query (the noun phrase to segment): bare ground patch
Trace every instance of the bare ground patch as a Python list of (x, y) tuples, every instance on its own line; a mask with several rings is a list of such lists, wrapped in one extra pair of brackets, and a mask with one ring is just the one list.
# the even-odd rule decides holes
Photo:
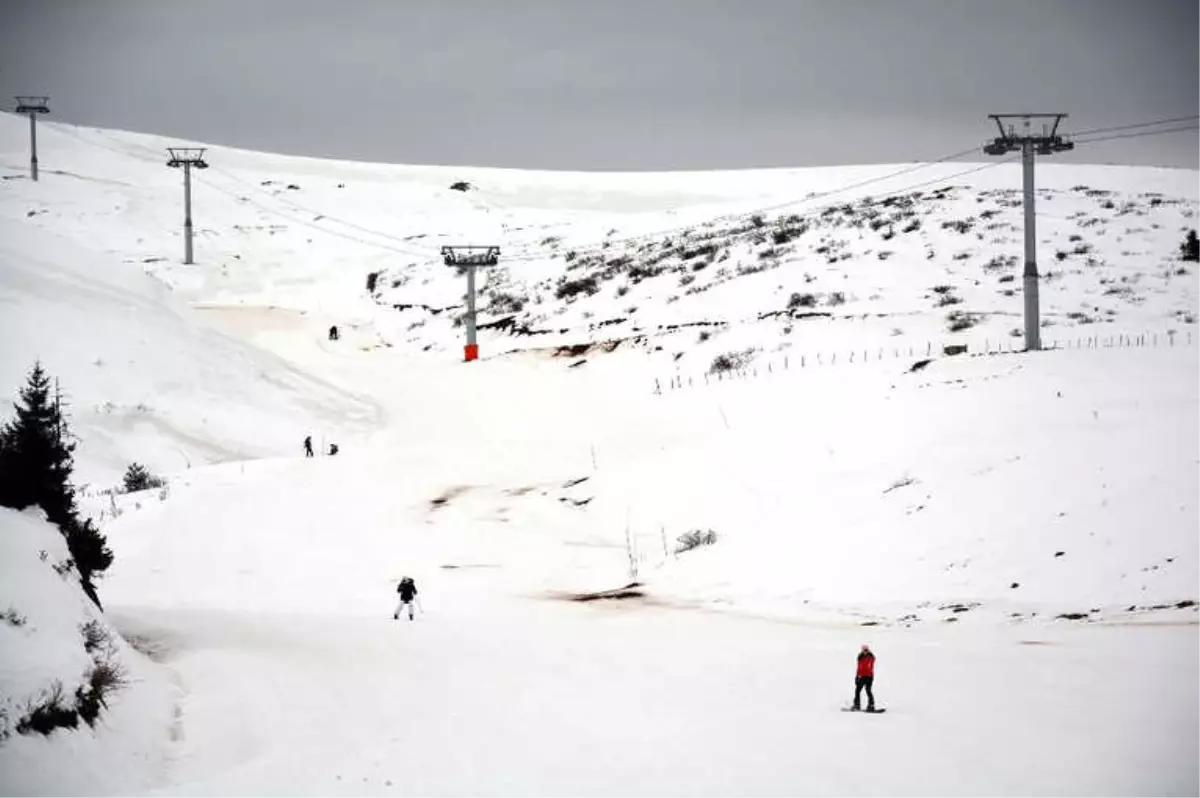
[(549, 593), (549, 597), (556, 600), (583, 603), (602, 601), (627, 601), (631, 600), (641, 603), (648, 598), (641, 583), (637, 582), (632, 582), (622, 587), (603, 591), (587, 592), (578, 592), (558, 591)]
[(451, 500), (464, 493), (469, 489), (467, 486), (459, 486), (446, 489), (444, 492), (430, 501), (430, 509), (435, 510), (448, 504)]

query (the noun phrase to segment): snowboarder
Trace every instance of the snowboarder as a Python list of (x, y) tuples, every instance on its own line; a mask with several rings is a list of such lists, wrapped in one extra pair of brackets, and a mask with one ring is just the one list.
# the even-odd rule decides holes
[(399, 595), (399, 603), (394, 614), (394, 619), (398, 620), (406, 606), (410, 622), (414, 619), (413, 602), (417, 594), (417, 589), (414, 581), (411, 577), (405, 576), (401, 580), (398, 586), (397, 591)]
[(338, 454), (339, 448), (336, 443), (331, 443), (330, 445), (328, 454), (331, 456)]
[(314, 457), (311, 434), (304, 439), (304, 445), (305, 457)]
[(857, 666), (855, 682), (855, 692), (852, 710), (860, 710), (860, 696), (865, 687), (868, 700), (867, 712), (875, 712), (875, 703), (872, 688), (873, 684), (875, 656), (867, 644), (863, 644), (857, 658)]

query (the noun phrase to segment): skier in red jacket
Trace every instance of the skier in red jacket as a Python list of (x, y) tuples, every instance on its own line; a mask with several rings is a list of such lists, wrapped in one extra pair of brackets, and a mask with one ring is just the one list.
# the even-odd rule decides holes
[(861, 709), (860, 697), (864, 687), (867, 694), (868, 701), (867, 712), (875, 711), (875, 703), (872, 688), (873, 684), (875, 655), (871, 651), (867, 644), (863, 644), (857, 659), (857, 666), (855, 684), (855, 694), (852, 709), (856, 711)]

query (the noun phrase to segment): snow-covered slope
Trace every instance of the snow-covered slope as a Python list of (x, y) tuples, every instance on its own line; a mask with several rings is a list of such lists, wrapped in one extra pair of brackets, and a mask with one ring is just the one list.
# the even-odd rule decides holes
[[(176, 483), (170, 500), (127, 512), (108, 528), (121, 557), (105, 587), (123, 628), (163, 642), (185, 683), (196, 686), (180, 710), (193, 735), (181, 754), (171, 793), (282, 791), (343, 794), (437, 791), (509, 794), (776, 794), (1189, 793), (1196, 785), (1197, 457), (1195, 348), (1165, 348), (939, 360), (914, 374), (880, 364), (811, 370), (604, 405), (598, 380), (582, 369), (561, 376), (501, 360), (470, 370), (507, 389), (492, 424), (514, 439), (506, 446), (469, 425), (446, 423), (429, 446), (384, 434), (372, 449), (314, 462), (269, 462), (196, 471)], [(850, 699), (853, 654), (865, 639), (881, 655), (876, 691), (891, 713), (871, 727), (836, 710)], [(395, 580), (407, 573), (418, 580), (422, 609), (415, 622), (390, 620)], [(710, 528), (716, 542), (675, 555), (678, 535)], [(1145, 684), (1173, 684), (1171, 696), (1148, 702)], [(254, 707), (249, 721), (230, 726), (232, 708)], [(640, 586), (613, 591), (629, 582), (631, 552)], [(553, 404), (560, 414), (520, 413)]]
[[(648, 355), (641, 366), (665, 380), (672, 372), (699, 377), (723, 354), (748, 362), (787, 352), (827, 357), (860, 349), (929, 350), (964, 342), (977, 349), (1019, 346), (1021, 325), (1019, 164), (922, 165), (619, 175), (347, 163), (208, 148), (209, 169), (194, 173), (197, 264), (181, 264), (181, 174), (164, 166), (165, 148), (187, 142), (49, 123), (41, 125), (42, 182), (24, 179), (27, 128), (23, 119), (0, 114), (0, 211), (5, 243), (6, 340), (31, 335), (39, 318), (75, 325), (69, 335), (39, 335), (34, 346), (6, 348), (0, 378), (14, 385), (37, 349), (64, 380), (110, 455), (105, 463), (81, 462), (89, 478), (109, 475), (122, 459), (147, 459), (158, 469), (290, 451), (307, 430), (329, 440), (350, 440), (377, 411), (360, 400), (260, 363), (210, 336), (196, 350), (163, 342), (173, 361), (141, 362), (125, 353), (150, 351), (117, 318), (139, 325), (128, 308), (163, 295), (137, 276), (148, 272), (173, 290), (172, 312), (186, 302), (179, 335), (206, 324), (283, 356), (309, 370), (314, 356), (329, 361), (324, 332), (333, 323), (344, 332), (340, 350), (389, 347), (446, 360), (460, 352), (463, 278), (441, 263), (441, 245), (494, 242), (502, 247), (501, 266), (485, 271), (480, 298), (483, 357), (521, 349), (570, 354), (603, 339)], [(1039, 231), (1045, 337), (1052, 344), (1088, 337), (1191, 330), (1197, 312), (1197, 272), (1175, 258), (1184, 230), (1197, 224), (1197, 177), (1187, 170), (1055, 165), (1039, 165)], [(171, 419), (153, 399), (180, 385), (194, 398), (206, 390), (246, 406), (243, 429), (209, 430), (197, 425), (197, 412)], [(48, 305), (38, 300), (61, 287), (81, 291), (98, 280), (125, 308), (97, 322), (67, 297)], [(139, 376), (92, 393), (93, 374), (118, 357), (132, 359)], [(167, 427), (175, 451), (112, 429), (149, 429)], [(284, 386), (250, 385), (264, 372)], [(80, 329), (89, 331), (90, 347), (76, 347)], [(263, 418), (265, 408), (296, 410)]]
[[(397, 568), (417, 570), (467, 603), (480, 600), (472, 588), (529, 596), (605, 588), (631, 580), (628, 547), (639, 556), (638, 578), (652, 586), (658, 600), (797, 616), (831, 610), (893, 621), (916, 612), (925, 621), (950, 617), (937, 606), (970, 601), (1006, 614), (1095, 612), (1099, 618), (1197, 598), (1197, 413), (1196, 349), (1182, 347), (939, 360), (915, 374), (894, 363), (777, 374), (770, 382), (735, 382), (607, 408), (606, 418), (564, 420), (493, 413), (488, 420), (508, 438), (488, 441), (483, 430), (447, 422), (428, 443), (385, 434), (369, 449), (326, 460), (232, 465), (178, 478), (167, 502), (150, 502), (110, 526), (123, 556), (107, 589), (123, 603), (152, 595), (157, 606), (351, 613), (376, 613)], [(508, 385), (506, 402), (521, 408), (550, 392), (562, 407), (583, 408), (592, 381), (533, 379), (521, 386), (512, 368), (491, 373), (492, 382)], [(715, 530), (718, 543), (675, 556), (676, 539), (691, 530)]]
[[(702, 370), (721, 352), (744, 349), (827, 351), (877, 343), (972, 344), (1014, 338), (1021, 333), (1021, 199), (1019, 167), (1010, 165), (961, 177), (961, 165), (929, 167), (916, 190), (888, 189), (915, 179), (903, 177), (862, 188), (761, 213), (748, 211), (701, 224), (670, 223), (670, 232), (630, 237), (614, 229), (597, 243), (574, 246), (578, 233), (552, 235), (504, 260), (490, 275), (485, 296), (491, 324), (527, 336), (517, 341), (494, 340), (495, 347), (546, 345), (616, 338), (660, 345), (679, 365)], [(1187, 171), (1045, 166), (1038, 196), (1044, 326), (1047, 339), (1178, 329), (1195, 324), (1196, 272), (1178, 263), (1178, 246), (1196, 222), (1196, 179)], [(434, 308), (454, 305), (458, 298), (439, 294), (435, 275), (407, 267), (380, 275), (379, 299), (400, 306), (419, 323)], [(844, 170), (802, 170), (791, 174), (799, 193), (848, 179)], [(697, 328), (661, 341), (658, 337), (679, 328)]]
[[(467, 243), (500, 245), (503, 259), (480, 284), (484, 352), (670, 333), (670, 325), (699, 324), (718, 335), (701, 347), (693, 336), (665, 336), (663, 359), (677, 356), (704, 366), (736, 337), (754, 339), (762, 349), (790, 346), (802, 349), (898, 337), (919, 341), (999, 339), (1020, 327), (1020, 165), (1010, 162), (617, 175), (346, 163), (209, 148), (210, 168), (194, 175), (197, 265), (181, 265), (181, 176), (163, 165), (168, 139), (44, 124), (43, 185), (7, 196), (0, 211), (35, 229), (50, 229), (139, 264), (205, 307), (299, 308), (329, 323), (360, 325), (361, 341), (454, 352), (462, 342), (457, 322), (465, 280), (441, 263), (440, 246)], [(1038, 234), (1048, 339), (1100, 324), (1110, 333), (1176, 328), (1195, 323), (1196, 274), (1174, 259), (1185, 231), (1196, 225), (1198, 191), (1195, 173), (1187, 170), (1059, 165), (1050, 160), (1038, 166)], [(0, 162), (19, 185), (26, 134), (23, 120), (0, 116)], [(369, 274), (376, 274), (374, 301), (396, 312), (379, 313), (365, 292)], [(952, 311), (974, 326), (950, 332)], [(449, 189), (460, 180), (471, 186), (466, 192)]]
[(378, 408), (368, 400), (291, 367), (282, 360), (209, 328), (156, 281), (110, 254), (92, 251), (47, 231), (31, 232), (9, 219), (0, 219), (0, 338), (8, 342), (0, 351), (0, 383), (15, 393), (36, 358), (60, 380), (77, 435), (87, 444), (81, 452), (78, 479), (110, 486), (132, 460), (151, 464), (155, 470), (180, 470), (199, 463), (275, 455), (297, 451), (299, 440), (308, 432), (351, 437), (378, 421)]
[[(100, 589), (117, 627), (154, 650), (183, 686), (162, 792), (789, 793), (987, 794), (1017, 792), (1195, 793), (1197, 627), (1200, 368), (1194, 336), (1197, 270), (1174, 255), (1198, 208), (1193, 171), (1038, 165), (1045, 336), (1064, 348), (1030, 355), (1006, 352), (1021, 321), (1016, 166), (930, 165), (851, 189), (900, 166), (659, 175), (597, 175), (339, 163), (212, 148), (195, 180), (196, 265), (180, 264), (181, 176), (163, 165), (163, 138), (43, 124), (41, 182), (23, 179), (24, 121), (0, 116), (0, 300), (4, 300), (2, 374), (13, 387), (38, 355), (71, 396), (85, 475), (104, 486), (135, 458), (171, 478), (170, 493), (88, 498), (117, 555)], [(483, 283), (483, 361), (460, 363), (462, 278), (441, 264), (440, 245), (497, 242), (505, 255)], [(867, 635), (879, 654), (884, 719), (840, 715), (855, 651)], [(426, 614), (413, 623), (391, 621), (394, 579), (415, 575)], [(300, 458), (303, 434), (342, 446), (338, 457)], [(1145, 702), (1144, 684), (1179, 684), (1178, 702)], [(1075, 349), (1074, 341), (1099, 336), (1139, 345)], [(941, 357), (951, 342), (1001, 355)], [(710, 543), (680, 552), (680, 536), (711, 531)], [(49, 775), (29, 788), (65, 789)], [(709, 375), (719, 355), (736, 368)]]
[[(0, 792), (7, 795), (58, 793), (90, 794), (111, 793), (156, 786), (167, 775), (163, 738), (170, 733), (176, 689), (168, 672), (128, 646), (86, 597), (72, 568), (63, 536), (36, 511), (20, 513), (0, 507), (0, 673)], [(77, 717), (70, 728), (58, 727), (46, 734), (21, 730), (37, 709), (45, 709), (53, 696), (60, 696), (59, 706), (68, 713), (80, 706), (77, 691), (89, 692), (98, 683), (96, 673), (100, 667), (117, 676), (120, 684), (103, 694), (102, 714), (89, 723)]]

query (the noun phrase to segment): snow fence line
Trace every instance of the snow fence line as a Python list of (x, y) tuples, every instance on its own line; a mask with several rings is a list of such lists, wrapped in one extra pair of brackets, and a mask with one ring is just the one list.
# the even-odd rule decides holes
[[(706, 371), (698, 377), (676, 373), (667, 378), (655, 378), (652, 394), (661, 395), (666, 392), (738, 379), (756, 378), (777, 372), (816, 367), (846, 365), (904, 358), (930, 359), (936, 356), (952, 356), (965, 355), (973, 357), (1023, 354), (1025, 350), (1009, 338), (995, 341), (984, 339), (982, 351), (970, 352), (970, 343), (943, 344), (939, 352), (930, 340), (924, 346), (882, 347), (789, 354), (747, 367)], [(1096, 335), (1057, 339), (1045, 343), (1042, 351), (1059, 351), (1128, 348), (1157, 348), (1194, 345), (1194, 338), (1191, 329), (1181, 333), (1171, 330), (1161, 333)]]

